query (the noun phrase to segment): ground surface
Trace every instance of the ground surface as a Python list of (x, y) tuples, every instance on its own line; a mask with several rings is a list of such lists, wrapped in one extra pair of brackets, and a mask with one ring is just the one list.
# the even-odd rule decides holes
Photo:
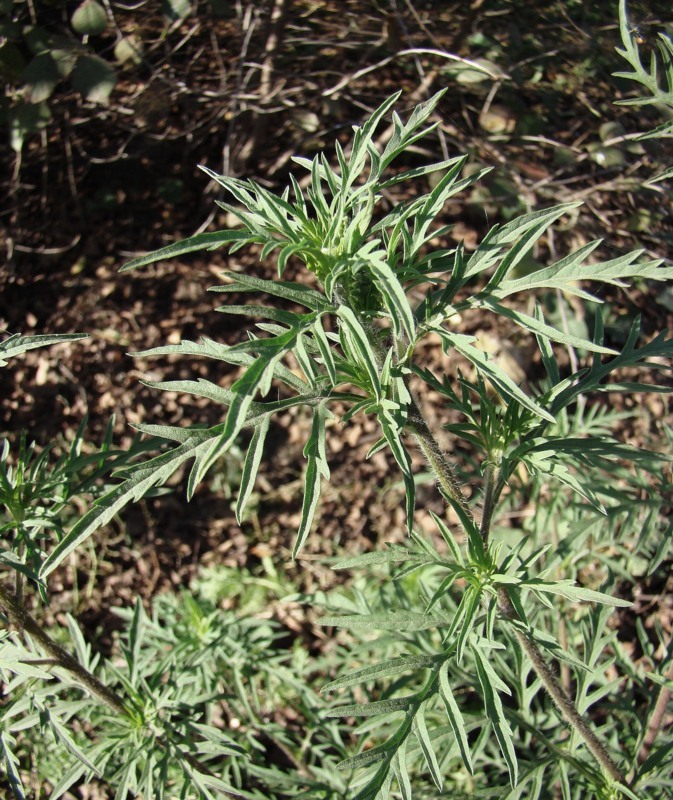
[[(4, 371), (0, 431), (24, 428), (40, 443), (65, 435), (88, 413), (90, 441), (99, 441), (110, 414), (116, 414), (116, 440), (127, 443), (132, 422), (211, 422), (221, 419), (221, 408), (144, 388), (141, 381), (202, 375), (225, 385), (234, 378), (211, 364), (129, 356), (130, 352), (205, 335), (228, 342), (240, 340), (239, 320), (215, 312), (220, 297), (206, 294), (224, 268), (271, 276), (273, 265), (259, 263), (256, 252), (193, 257), (119, 276), (118, 269), (126, 259), (206, 228), (224, 227), (229, 221), (214, 205), (218, 190), (196, 166), (259, 180), (276, 191), (285, 185), (293, 154), (311, 155), (341, 139), (388, 95), (401, 88), (400, 114), (441, 88), (449, 88), (439, 107), (441, 136), (419, 158), (470, 153), (470, 163), (494, 168), (483, 187), (446, 208), (452, 239), (472, 247), (490, 225), (522, 211), (581, 198), (585, 204), (578, 217), (546, 241), (536, 257), (542, 262), (599, 236), (609, 238), (608, 256), (641, 246), (654, 256), (670, 255), (673, 231), (670, 197), (662, 191), (636, 191), (638, 182), (673, 160), (663, 145), (618, 143), (601, 156), (606, 123), (618, 121), (627, 134), (658, 121), (655, 110), (635, 111), (613, 105), (627, 88), (609, 76), (618, 68), (616, 3), (472, 2), (281, 2), (225, 4), (221, 17), (205, 2), (185, 20), (170, 23), (149, 3), (136, 13), (112, 5), (119, 31), (139, 36), (145, 48), (141, 65), (121, 68), (108, 106), (87, 104), (64, 84), (50, 100), (52, 121), (43, 132), (27, 137), (19, 165), (12, 150), (1, 153), (0, 229), (6, 260), (0, 267), (0, 328), (25, 334), (83, 331), (90, 337), (81, 343), (29, 353)], [(373, 542), (404, 536), (398, 474), (387, 458), (362, 459), (376, 434), (365, 425), (330, 432), (332, 485), (323, 497), (320, 526), (298, 567), (288, 561), (299, 516), (304, 420), (291, 416), (276, 431), (263, 470), (262, 501), (241, 531), (235, 522), (230, 498), (205, 486), (188, 507), (182, 490), (128, 510), (123, 528), (100, 537), (97, 577), (79, 597), (79, 616), (95, 630), (109, 618), (107, 609), (139, 593), (145, 598), (165, 587), (186, 585), (200, 564), (222, 563), (256, 570), (267, 552), (311, 591), (329, 579), (312, 558), (370, 548)], [(615, 329), (641, 312), (646, 336), (670, 325), (671, 300), (661, 287), (643, 287), (615, 295)], [(526, 380), (538, 368), (525, 346), (485, 319), (464, 319), (465, 333), (481, 333)], [(429, 50), (488, 60), (501, 78), (476, 83), (450, 69), (455, 63)], [(632, 11), (644, 40), (664, 16), (668, 3), (634, 4)], [(432, 484), (421, 490), (420, 505), (440, 510)], [(665, 411), (657, 404), (645, 413), (642, 436)], [(116, 33), (110, 29), (94, 46), (108, 55)], [(668, 613), (657, 603), (651, 610), (669, 627)], [(428, 405), (436, 422), (446, 421), (441, 408)], [(427, 361), (437, 363), (440, 353), (428, 348)], [(646, 587), (648, 596), (663, 591), (662, 586)], [(637, 442), (638, 425), (626, 433)]]

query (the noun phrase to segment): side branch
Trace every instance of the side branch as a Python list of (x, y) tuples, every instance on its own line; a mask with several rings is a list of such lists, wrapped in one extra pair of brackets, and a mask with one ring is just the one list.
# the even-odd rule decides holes
[(63, 668), (75, 676), (78, 682), (112, 710), (123, 716), (129, 716), (129, 711), (120, 697), (84, 667), (80, 664), (78, 660), (57, 643), (45, 632), (13, 593), (0, 584), (0, 603), (6, 610), (11, 621), (19, 628), (24, 631), (54, 660), (56, 666)]
[[(521, 648), (530, 660), (537, 674), (554, 703), (570, 727), (579, 734), (594, 757), (612, 780), (626, 787), (628, 781), (602, 743), (577, 710), (573, 702), (566, 693), (540, 652), (539, 648), (525, 633), (515, 626), (514, 631)], [(522, 622), (505, 588), (498, 590), (498, 608), (504, 617), (513, 622)]]
[[(604, 746), (579, 712), (554, 675), (537, 645), (520, 627), (515, 625), (514, 630), (520, 646), (529, 659), (536, 673), (566, 722), (582, 738), (590, 752), (605, 772), (613, 781), (626, 786), (627, 780)], [(421, 449), (431, 466), (445, 495), (457, 503), (470, 519), (474, 519), (453, 469), (442, 452), (416, 402), (412, 400), (409, 425)], [(480, 531), (484, 544), (488, 544), (491, 521), (498, 492), (499, 477), (494, 465), (487, 465), (485, 478), (486, 482)], [(522, 622), (506, 590), (502, 587), (497, 594), (499, 612), (510, 622)]]

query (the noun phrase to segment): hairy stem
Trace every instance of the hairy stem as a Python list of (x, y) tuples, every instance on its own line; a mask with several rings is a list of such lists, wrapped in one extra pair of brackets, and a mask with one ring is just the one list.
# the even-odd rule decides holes
[[(655, 705), (647, 725), (646, 733), (642, 743), (638, 757), (638, 763), (642, 765), (648, 757), (655, 740), (663, 725), (666, 712), (671, 696), (671, 691), (666, 685), (662, 685)], [(667, 680), (673, 681), (673, 664), (671, 664), (667, 673)]]
[[(602, 743), (577, 710), (573, 702), (566, 693), (546, 662), (536, 644), (516, 625), (514, 631), (520, 646), (531, 662), (543, 685), (567, 723), (579, 734), (594, 757), (612, 780), (625, 785), (627, 780)], [(506, 590), (501, 588), (498, 592), (498, 606), (503, 616), (513, 622), (522, 622), (514, 607)]]
[(409, 425), (421, 450), (429, 463), (436, 477), (445, 496), (458, 504), (466, 514), (471, 517), (472, 513), (468, 505), (453, 468), (439, 446), (419, 408), (415, 400), (411, 400)]
[(484, 493), (481, 524), (480, 531), (485, 548), (488, 546), (491, 521), (495, 504), (494, 494), (496, 483), (496, 468), (494, 464), (488, 463), (485, 468), (484, 475)]
[[(582, 739), (593, 756), (609, 777), (620, 784), (627, 785), (627, 780), (596, 735), (578, 711), (575, 705), (559, 683), (536, 644), (521, 628), (522, 621), (505, 588), (498, 590), (498, 608), (503, 617), (516, 624), (514, 630), (520, 646), (529, 659), (536, 673), (566, 722)], [(445, 494), (458, 504), (473, 521), (475, 517), (469, 507), (456, 477), (455, 472), (442, 452), (416, 402), (412, 401), (410, 412), (410, 424), (422, 451), (428, 460)], [(486, 465), (484, 501), (480, 530), (484, 544), (488, 543), (491, 520), (503, 478), (494, 465)]]
[(73, 674), (82, 686), (111, 709), (120, 715), (128, 716), (129, 712), (121, 698), (94, 675), (81, 665), (79, 661), (53, 640), (47, 634), (30, 614), (17, 596), (0, 584), (0, 603), (6, 610), (12, 622), (20, 629), (26, 633), (54, 660), (55, 664)]
[[(120, 696), (79, 663), (72, 655), (51, 639), (12, 592), (0, 584), (0, 603), (5, 609), (12, 622), (21, 630), (30, 636), (51, 658), (47, 659), (38, 659), (33, 662), (61, 668), (69, 672), (94, 696), (117, 714), (128, 718), (132, 713)], [(189, 752), (162, 736), (157, 736), (155, 740), (158, 746), (165, 750), (174, 753), (201, 773), (216, 777), (212, 771)], [(238, 795), (224, 791), (224, 796), (233, 797)]]

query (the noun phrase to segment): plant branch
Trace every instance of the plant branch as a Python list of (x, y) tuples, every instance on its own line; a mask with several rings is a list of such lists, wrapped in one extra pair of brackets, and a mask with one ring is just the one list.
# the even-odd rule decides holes
[(451, 499), (459, 505), (466, 515), (473, 518), (473, 514), (469, 507), (453, 468), (439, 446), (428, 425), (416, 401), (412, 399), (409, 410), (409, 426), (413, 433), (421, 450), (428, 461), (436, 477), (445, 496)]
[[(48, 660), (37, 659), (33, 663), (50, 664), (70, 672), (90, 693), (116, 713), (124, 717), (131, 717), (131, 712), (119, 695), (103, 683), (67, 651), (51, 639), (12, 592), (0, 584), (0, 603), (5, 609), (12, 622), (21, 630), (28, 634), (52, 658)], [(199, 772), (215, 777), (213, 772), (190, 753), (184, 750), (162, 736), (157, 736), (155, 740), (158, 746), (170, 752), (174, 752), (182, 759)], [(223, 792), (227, 796), (234, 797), (239, 796), (234, 792)]]
[(0, 583), (0, 602), (4, 607), (13, 623), (19, 628), (24, 631), (47, 653), (53, 658), (57, 665), (74, 675), (81, 684), (85, 688), (112, 710), (121, 715), (128, 716), (129, 711), (121, 698), (94, 675), (81, 665), (78, 660), (48, 636), (15, 595)]
[[(542, 656), (538, 647), (516, 624), (514, 631), (521, 648), (528, 657), (542, 683), (565, 720), (582, 738), (593, 756), (612, 780), (623, 785), (627, 785), (627, 780), (602, 743), (577, 710), (573, 702), (564, 690)], [(521, 623), (521, 619), (514, 607), (506, 589), (502, 588), (498, 590), (498, 607), (505, 618), (515, 623)]]
[[(666, 685), (662, 685), (655, 705), (647, 725), (646, 733), (641, 746), (638, 756), (638, 763), (642, 765), (648, 757), (658, 734), (663, 725), (665, 715), (671, 696), (671, 691)], [(666, 677), (668, 681), (673, 681), (673, 662), (669, 668)]]
[(480, 527), (480, 531), (485, 548), (488, 546), (492, 516), (495, 505), (495, 490), (497, 483), (498, 471), (493, 463), (486, 463), (484, 474), (484, 496), (482, 510), (482, 518)]
[[(560, 684), (544, 658), (537, 645), (519, 626), (523, 623), (505, 588), (498, 591), (498, 608), (504, 617), (515, 624), (514, 631), (520, 646), (529, 659), (536, 673), (566, 722), (580, 736), (595, 759), (612, 780), (626, 786), (627, 780), (602, 743), (578, 711), (575, 705)], [(416, 402), (412, 400), (410, 411), (411, 423), (420, 448), (428, 460), (444, 492), (460, 506), (470, 518), (474, 519), (453, 469), (442, 452)], [(488, 542), (491, 521), (501, 479), (494, 465), (490, 464), (486, 467), (483, 511), (480, 530), (484, 543)]]

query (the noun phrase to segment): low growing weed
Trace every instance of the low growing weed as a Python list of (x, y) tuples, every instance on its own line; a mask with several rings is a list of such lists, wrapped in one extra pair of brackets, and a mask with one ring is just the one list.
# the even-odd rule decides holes
[[(278, 263), (275, 281), (229, 271), (213, 292), (261, 297), (247, 304), (226, 303), (217, 310), (255, 321), (242, 342), (227, 346), (205, 338), (142, 353), (216, 359), (241, 371), (229, 389), (202, 379), (154, 382), (156, 389), (205, 397), (227, 408), (225, 421), (211, 428), (140, 425), (137, 430), (172, 444), (153, 459), (121, 467), (122, 482), (98, 500), (37, 564), (32, 578), (46, 591), (46, 580), (81, 543), (122, 509), (191, 463), (187, 492), (190, 498), (212, 465), (250, 431), (235, 513), (243, 518), (263, 456), (265, 440), (274, 416), (297, 406), (308, 414), (302, 513), (293, 553), (298, 557), (316, 522), (322, 484), (330, 478), (325, 428), (337, 411), (344, 426), (358, 414), (375, 419), (380, 435), (368, 453), (389, 449), (404, 479), (408, 540), (336, 563), (358, 576), (351, 587), (320, 599), (329, 611), (319, 622), (335, 630), (336, 647), (317, 663), (331, 679), (322, 692), (345, 701), (330, 706), (321, 734), (312, 730), (303, 766), (287, 731), (262, 721), (265, 704), (284, 704), (288, 687), (302, 691), (281, 658), (275, 677), (256, 654), (273, 651), (271, 627), (253, 619), (234, 620), (191, 597), (156, 600), (153, 618), (138, 605), (130, 612), (121, 665), (99, 665), (72, 624), (78, 660), (51, 646), (22, 615), (17, 598), (4, 588), (0, 598), (11, 619), (26, 630), (64, 676), (57, 693), (82, 683), (94, 696), (69, 700), (56, 719), (37, 689), (22, 696), (15, 717), (49, 725), (75, 761), (58, 789), (101, 770), (123, 799), (128, 791), (167, 797), (260, 796), (259, 779), (280, 796), (373, 798), (446, 796), (518, 798), (654, 798), (671, 796), (669, 759), (673, 741), (662, 720), (670, 684), (670, 642), (660, 629), (658, 642), (636, 621), (643, 658), (620, 639), (608, 620), (615, 608), (627, 615), (630, 582), (661, 567), (670, 541), (670, 454), (625, 444), (615, 434), (624, 417), (599, 403), (606, 393), (668, 393), (671, 387), (658, 374), (669, 368), (673, 342), (664, 332), (645, 338), (636, 319), (619, 348), (606, 337), (600, 307), (591, 334), (572, 333), (546, 316), (535, 293), (549, 290), (586, 302), (598, 302), (590, 287), (669, 280), (673, 269), (639, 251), (600, 261), (597, 240), (525, 275), (518, 268), (553, 224), (579, 205), (572, 203), (524, 214), (492, 228), (471, 253), (462, 246), (437, 246), (451, 227), (440, 223), (446, 200), (476, 184), (482, 174), (463, 175), (466, 155), (409, 168), (408, 150), (434, 130), (442, 92), (415, 108), (406, 123), (393, 109), (400, 95), (388, 98), (354, 134), (349, 146), (336, 145), (336, 158), (294, 159), (305, 174), (278, 196), (260, 184), (206, 171), (231, 198), (220, 206), (242, 222), (239, 230), (201, 234), (126, 264), (127, 270), (192, 251), (253, 246)], [(536, 343), (541, 375), (524, 390), (456, 321), (473, 310), (500, 320)], [(666, 36), (648, 72), (644, 66), (621, 3), (621, 33), (632, 74), (660, 102), (670, 102), (673, 48)], [(448, 441), (467, 443), (481, 475), (477, 485), (462, 486), (461, 469), (428, 422), (421, 398), (431, 390), (460, 420), (448, 426)], [(432, 516), (435, 532), (422, 534), (415, 521), (416, 493), (411, 448), (422, 452), (451, 513)], [(67, 728), (82, 709), (93, 720), (95, 697), (103, 702), (110, 736), (86, 749)], [(263, 732), (292, 760), (289, 778), (253, 758)], [(14, 689), (53, 677), (33, 651), (22, 651)], [(420, 361), (419, 344), (431, 337), (465, 367), (439, 370)], [(5, 715), (3, 742), (15, 794), (21, 796), (12, 713)], [(357, 719), (358, 749), (332, 768), (344, 719)], [(211, 711), (215, 700), (251, 730), (248, 739), (234, 739)], [(390, 203), (400, 188), (434, 172), (442, 176), (426, 194)], [(377, 131), (391, 112), (394, 132), (385, 145), (377, 145)], [(289, 265), (305, 269), (306, 280), (286, 280)], [(572, 352), (569, 366), (560, 367), (557, 347)], [(514, 525), (507, 516), (526, 508), (532, 512)], [(5, 647), (20, 647), (15, 634), (6, 634)]]

